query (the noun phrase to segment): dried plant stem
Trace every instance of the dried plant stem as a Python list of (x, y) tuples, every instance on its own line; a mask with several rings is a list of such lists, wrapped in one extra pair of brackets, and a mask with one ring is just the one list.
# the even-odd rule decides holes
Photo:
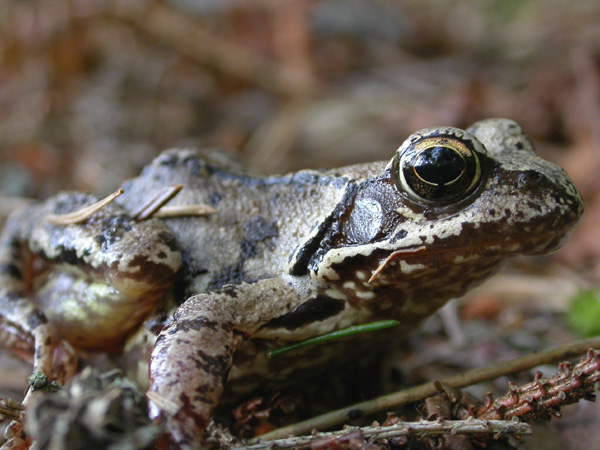
[(183, 184), (178, 184), (163, 188), (148, 201), (132, 214), (132, 217), (139, 222), (152, 218), (168, 218), (186, 216), (202, 216), (216, 213), (216, 209), (208, 205), (200, 204), (177, 205), (173, 206), (165, 206), (168, 202), (178, 194), (184, 186)]
[(228, 42), (201, 28), (201, 23), (162, 3), (154, 2), (150, 5), (136, 6), (136, 2), (125, 2), (116, 0), (112, 2), (111, 12), (114, 17), (133, 24), (144, 32), (157, 39), (168, 43), (182, 53), (201, 63), (223, 72), (251, 82), (270, 91), (294, 97), (310, 96), (318, 90), (317, 81), (313, 77), (301, 76), (284, 66), (233, 43)]
[(91, 205), (68, 214), (56, 215), (52, 214), (47, 216), (46, 220), (55, 225), (69, 225), (83, 222), (90, 218), (92, 215), (99, 211), (125, 192), (121, 188), (103, 199)]
[(9, 398), (0, 398), (0, 420), (7, 419), (20, 422), (23, 420), (23, 416), (25, 408), (22, 404), (13, 400)]
[(260, 450), (273, 448), (282, 449), (300, 449), (309, 447), (314, 442), (323, 440), (340, 438), (359, 429), (362, 438), (372, 440), (412, 435), (419, 435), (420, 437), (447, 434), (503, 434), (518, 435), (531, 434), (531, 425), (514, 421), (484, 420), (461, 420), (426, 421), (418, 422), (400, 422), (391, 426), (375, 427), (364, 427), (360, 428), (350, 427), (341, 431), (281, 439), (276, 441), (260, 442), (250, 446), (238, 447), (250, 450)]
[(202, 204), (191, 204), (189, 205), (185, 205), (165, 206), (152, 215), (153, 218), (169, 218), (187, 216), (204, 216), (217, 213), (216, 209), (208, 205)]
[(159, 191), (136, 211), (132, 213), (132, 217), (139, 222), (146, 220), (152, 216), (181, 191), (185, 185), (182, 184), (175, 184), (177, 185), (167, 186)]
[(556, 375), (544, 379), (542, 372), (537, 372), (532, 382), (519, 386), (509, 381), (509, 390), (507, 394), (494, 400), (491, 393), (488, 394), (484, 403), (475, 413), (475, 417), (479, 419), (510, 420), (514, 418), (530, 423), (536, 420), (549, 420), (553, 417), (562, 417), (561, 408), (584, 399), (594, 401), (597, 384), (600, 380), (600, 351), (589, 349), (587, 356), (583, 358), (574, 366), (569, 362), (560, 362)]
[[(434, 381), (418, 386), (363, 402), (278, 429), (261, 436), (261, 440), (271, 440), (284, 438), (293, 435), (297, 436), (308, 433), (315, 429), (323, 429), (342, 424), (354, 417), (392, 409), (403, 405), (420, 401), (439, 392)], [(582, 340), (537, 353), (523, 356), (507, 362), (462, 373), (440, 381), (456, 388), (460, 388), (503, 376), (528, 370), (538, 366), (576, 357), (584, 353), (590, 348), (600, 348), (600, 337)]]

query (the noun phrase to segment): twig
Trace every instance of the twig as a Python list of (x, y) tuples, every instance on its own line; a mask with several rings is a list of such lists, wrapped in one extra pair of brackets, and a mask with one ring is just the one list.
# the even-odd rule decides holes
[(531, 434), (531, 425), (515, 421), (481, 420), (468, 419), (464, 420), (423, 421), (419, 422), (400, 422), (391, 426), (375, 427), (349, 427), (341, 431), (325, 433), (318, 433), (314, 435), (287, 438), (274, 441), (262, 442), (262, 438), (258, 438), (259, 443), (250, 446), (238, 447), (250, 450), (277, 449), (300, 449), (308, 447), (314, 442), (326, 439), (339, 438), (358, 429), (361, 433), (363, 438), (373, 440), (391, 438), (410, 435), (429, 436), (448, 434), (501, 434), (520, 435)]
[(191, 204), (185, 205), (165, 206), (168, 202), (178, 194), (184, 186), (183, 184), (178, 184), (163, 188), (148, 201), (132, 214), (132, 217), (139, 222), (152, 218), (166, 218), (186, 216), (202, 216), (216, 213), (216, 209), (204, 204)]
[(501, 273), (487, 281), (481, 286), (473, 290), (463, 298), (467, 304), (474, 299), (481, 298), (483, 293), (484, 298), (494, 297), (502, 299), (502, 306), (517, 304), (524, 298), (528, 298), (528, 306), (556, 312), (565, 312), (569, 305), (568, 299), (576, 295), (579, 291), (591, 289), (594, 285), (587, 281), (579, 274), (572, 272), (568, 269), (562, 268), (558, 273), (553, 273), (552, 277), (545, 275), (534, 275), (530, 273)]
[(168, 186), (160, 190), (149, 200), (145, 203), (136, 211), (132, 213), (132, 217), (139, 222), (146, 220), (151, 217), (182, 190), (184, 186), (183, 184), (175, 184), (177, 185)]
[(0, 398), (0, 421), (5, 419), (9, 419), (15, 421), (22, 422), (25, 409), (22, 404), (13, 400), (9, 398)]
[(561, 417), (561, 407), (577, 402), (581, 399), (594, 400), (596, 386), (600, 379), (600, 352), (590, 349), (585, 357), (574, 366), (569, 362), (560, 362), (557, 375), (544, 379), (541, 372), (537, 372), (533, 381), (522, 386), (518, 386), (514, 383), (509, 383), (509, 392), (494, 401), (491, 392), (487, 397), (485, 403), (477, 412), (475, 416), (480, 419), (509, 420), (513, 418), (517, 418), (522, 421), (531, 422), (535, 420), (548, 420), (552, 417)]
[(253, 166), (259, 168), (266, 173), (282, 167), (301, 131), (302, 122), (305, 118), (312, 104), (309, 98), (293, 98), (284, 105), (268, 120), (255, 131), (245, 146), (244, 151), (248, 156), (248, 161), (252, 162)]
[(146, 394), (146, 397), (168, 415), (170, 416), (174, 416), (181, 410), (183, 406), (180, 402), (172, 400), (154, 391), (149, 390)]
[(55, 225), (67, 225), (80, 223), (85, 221), (91, 217), (94, 214), (99, 211), (125, 192), (121, 188), (103, 199), (93, 204), (68, 214), (55, 215), (53, 214), (47, 216), (46, 220)]
[(411, 256), (415, 254), (421, 253), (426, 250), (426, 246), (420, 246), (415, 248), (408, 248), (395, 251), (388, 256), (376, 269), (371, 276), (367, 282), (369, 284), (376, 280), (380, 274), (390, 262), (403, 256)]
[[(410, 403), (417, 402), (437, 393), (436, 382), (429, 382), (419, 386), (366, 401), (278, 429), (260, 437), (264, 440), (271, 440), (283, 438), (292, 435), (300, 435), (308, 433), (312, 430), (328, 428), (344, 423), (354, 417), (392, 409)], [(554, 363), (558, 361), (575, 357), (584, 353), (590, 348), (600, 348), (600, 337), (578, 341), (534, 354), (526, 355), (507, 362), (483, 368), (477, 369), (450, 377), (441, 381), (455, 388), (460, 388), (503, 376), (520, 372), (545, 364)]]
[(200, 24), (192, 20), (187, 16), (161, 3), (154, 2), (149, 6), (145, 4), (136, 8), (136, 2), (125, 2), (114, 0), (110, 10), (113, 16), (120, 20), (127, 21), (158, 40), (166, 42), (183, 54), (201, 63), (223, 72), (251, 82), (269, 91), (296, 97), (310, 96), (319, 90), (317, 80), (301, 76), (287, 68), (242, 47), (226, 41), (200, 28)]
[(217, 213), (216, 209), (208, 205), (202, 204), (191, 204), (187, 205), (183, 205), (165, 206), (152, 215), (153, 218), (167, 218), (187, 216), (204, 216)]

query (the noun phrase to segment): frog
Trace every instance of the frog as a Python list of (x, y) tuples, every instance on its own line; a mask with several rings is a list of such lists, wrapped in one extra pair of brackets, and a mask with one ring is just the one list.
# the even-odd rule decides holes
[[(426, 128), (410, 135), (388, 161), (357, 164), (337, 169), (303, 170), (285, 175), (255, 175), (219, 150), (168, 149), (122, 187), (123, 194), (73, 221), (60, 221), (100, 201), (97, 197), (81, 193), (63, 193), (15, 212), (8, 220), (0, 237), (0, 330), (4, 347), (33, 361), (34, 368), (61, 382), (73, 375), (81, 355), (122, 352), (128, 339), (142, 328), (152, 331), (148, 394), (150, 418), (164, 424), (169, 448), (190, 449), (206, 446), (203, 433), (220, 402), (248, 394), (258, 387), (273, 386), (315, 372), (332, 361), (354, 360), (392, 346), (453, 298), (459, 297), (497, 272), (514, 255), (545, 255), (561, 247), (584, 213), (580, 192), (563, 169), (539, 157), (518, 123), (508, 119), (486, 119), (463, 129), (446, 126)], [(270, 350), (357, 325), (392, 318), (400, 324), (387, 330), (363, 333), (271, 359)], [(184, 185), (167, 206), (209, 205), (211, 213), (139, 217), (140, 205), (152, 204), (155, 194), (172, 185)]]

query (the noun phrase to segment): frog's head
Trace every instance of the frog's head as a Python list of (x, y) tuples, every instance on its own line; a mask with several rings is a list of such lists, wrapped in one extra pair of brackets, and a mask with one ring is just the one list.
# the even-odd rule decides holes
[(503, 119), (492, 119), (476, 123), (467, 131), (449, 127), (428, 128), (413, 134), (402, 145), (382, 173), (357, 180), (348, 190), (333, 219), (319, 249), (308, 266), (313, 277), (335, 286), (342, 295), (359, 292), (368, 300), (371, 292), (389, 289), (417, 291), (425, 297), (437, 296), (444, 299), (461, 294), (472, 285), (485, 279), (509, 257), (520, 254), (531, 255), (548, 253), (560, 247), (581, 216), (584, 207), (579, 192), (564, 170), (538, 157), (529, 141), (515, 122)]

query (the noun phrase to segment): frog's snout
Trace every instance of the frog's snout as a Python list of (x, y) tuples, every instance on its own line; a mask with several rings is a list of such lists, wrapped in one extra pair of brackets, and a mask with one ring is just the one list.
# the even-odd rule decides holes
[(540, 236), (539, 241), (532, 237), (532, 246), (530, 254), (546, 254), (558, 250), (566, 241), (579, 222), (584, 212), (584, 203), (580, 192), (564, 170), (556, 166), (552, 166), (550, 171), (526, 171), (520, 174), (517, 180), (517, 189), (525, 194), (526, 199), (520, 203), (517, 212), (522, 214), (526, 219), (529, 215), (529, 223), (525, 219), (523, 224), (526, 231), (530, 230), (533, 236)]

